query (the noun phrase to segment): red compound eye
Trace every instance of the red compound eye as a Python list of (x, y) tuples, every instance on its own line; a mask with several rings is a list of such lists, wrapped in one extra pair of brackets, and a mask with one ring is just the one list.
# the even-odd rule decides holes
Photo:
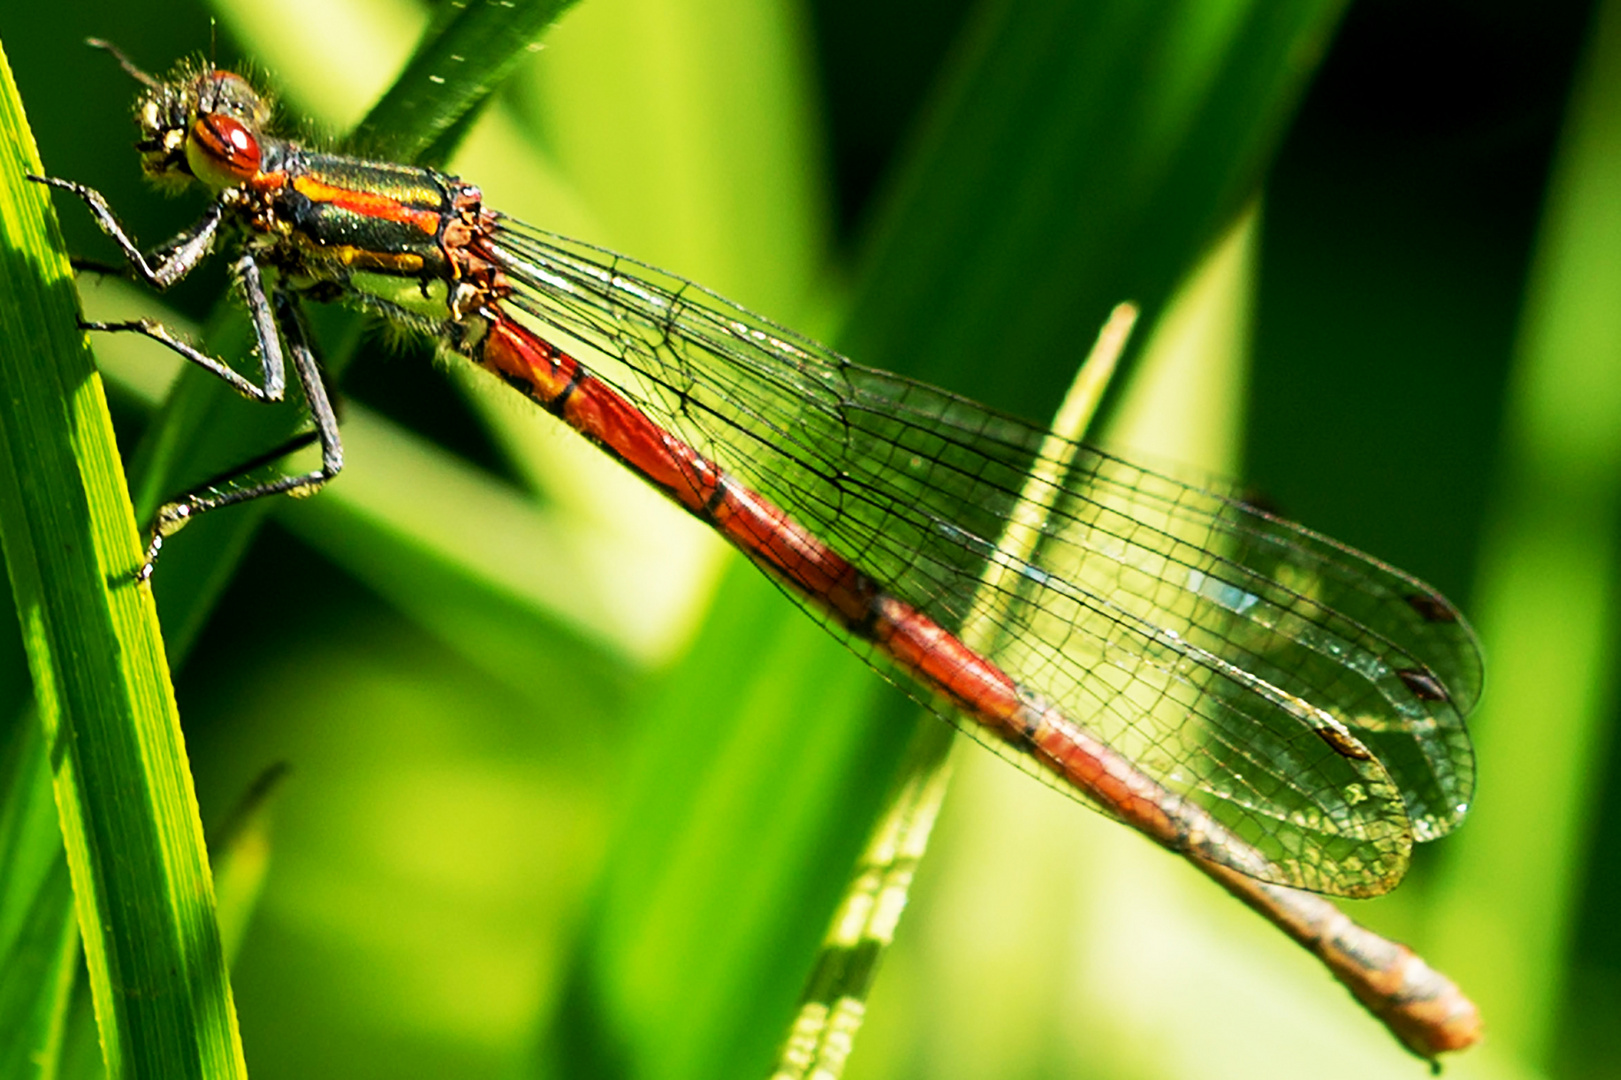
[(218, 113), (209, 113), (199, 117), (193, 125), (186, 146), (186, 157), (194, 175), (214, 187), (229, 187), (250, 179), (260, 171), (261, 153), (257, 139), (247, 126), (228, 116)]

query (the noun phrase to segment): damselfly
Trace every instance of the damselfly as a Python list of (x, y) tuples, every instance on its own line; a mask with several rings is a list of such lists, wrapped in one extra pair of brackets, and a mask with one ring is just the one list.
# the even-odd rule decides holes
[[(148, 321), (92, 327), (142, 331), (259, 401), (283, 398), (287, 357), (307, 401), (323, 461), (317, 471), (190, 494), (159, 510), (144, 573), (166, 539), (200, 513), (276, 493), (310, 493), (339, 473), (343, 460), (338, 427), (300, 311), (303, 300), (341, 301), (433, 338), (442, 350), (485, 368), (608, 452), (722, 535), (881, 670), (896, 675), (920, 700), (1023, 767), (1188, 858), (1300, 938), (1322, 937), (1329, 914), (1297, 889), (1355, 897), (1386, 892), (1405, 873), (1412, 842), (1446, 835), (1466, 814), (1475, 770), (1463, 718), (1478, 696), (1483, 672), (1473, 632), (1448, 600), (1411, 576), (1222, 492), (1171, 479), (935, 388), (857, 365), (692, 283), (608, 251), (542, 231), (487, 208), (477, 186), (429, 169), (318, 152), (267, 133), (271, 107), (241, 76), (202, 63), (156, 79), (114, 52), (144, 88), (137, 107), (143, 170), (156, 180), (202, 184), (214, 198), (198, 223), (146, 256), (96, 192), (74, 182), (45, 180), (82, 198), (141, 278), (160, 289), (180, 280), (226, 237), (261, 355), (259, 384)], [(1043, 510), (1033, 542), (1010, 547), (1003, 538), (1032, 498)], [(968, 620), (989, 620), (969, 647), (961, 630)]]

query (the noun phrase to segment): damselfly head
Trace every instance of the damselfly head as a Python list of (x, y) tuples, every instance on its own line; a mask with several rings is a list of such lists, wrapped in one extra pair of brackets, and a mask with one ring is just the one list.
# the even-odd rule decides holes
[(136, 103), (135, 114), (141, 137), (135, 145), (141, 155), (144, 174), (162, 184), (185, 185), (195, 178), (215, 188), (231, 187), (256, 174), (259, 162), (259, 138), (272, 114), (271, 103), (242, 76), (216, 68), (208, 62), (185, 61), (166, 78), (155, 78), (137, 67), (114, 46), (92, 39), (91, 44), (113, 53), (124, 69), (145, 86)]
[(148, 90), (138, 102), (136, 114), (143, 138), (135, 145), (142, 155), (143, 172), (159, 182), (185, 182), (194, 177), (216, 189), (234, 186), (257, 173), (259, 162), (258, 137), (270, 115), (270, 107), (245, 79), (234, 73), (207, 67), (199, 71), (179, 73), (179, 77)]

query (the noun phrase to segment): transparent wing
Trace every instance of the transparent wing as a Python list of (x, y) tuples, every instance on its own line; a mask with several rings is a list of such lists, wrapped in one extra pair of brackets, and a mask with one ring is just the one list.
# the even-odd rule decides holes
[[(605, 251), (501, 218), (490, 245), (515, 287), (508, 301), (538, 322), (537, 330), (577, 355), (669, 431), (778, 504), (891, 593), (950, 629), (973, 623), (972, 642), (1026, 688), (1055, 705), (1170, 791), (1204, 808), (1272, 861), (1279, 882), (1349, 896), (1383, 892), (1404, 873), (1411, 841), (1442, 836), (1463, 818), (1474, 786), (1473, 756), (1463, 717), (1478, 696), (1482, 675), (1476, 637), (1457, 611), (1433, 589), (1392, 567), (1218, 491), (1174, 480), (1095, 449), (1053, 439), (1047, 432), (941, 390), (859, 366), (691, 283)], [(1035, 543), (1009, 553), (1009, 522), (1034, 502), (1044, 507)]]

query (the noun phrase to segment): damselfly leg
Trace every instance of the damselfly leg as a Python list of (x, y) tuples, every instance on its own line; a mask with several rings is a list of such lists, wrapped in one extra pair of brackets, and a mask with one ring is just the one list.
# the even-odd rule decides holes
[[(150, 538), (137, 580), (149, 580), (164, 541), (201, 513), (263, 497), (284, 494), (311, 495), (343, 468), (343, 453), (339, 425), (296, 298), (280, 287), (267, 290), (262, 270), (252, 254), (244, 252), (231, 267), (252, 326), (261, 369), (261, 384), (250, 381), (225, 362), (196, 348), (163, 324), (150, 319), (109, 322), (80, 322), (84, 330), (139, 334), (158, 342), (226, 383), (249, 401), (277, 404), (285, 399), (287, 354), (291, 354), (294, 375), (303, 391), (323, 460), (317, 470), (250, 484), (233, 483), (261, 465), (309, 442), (304, 436), (223, 474), (198, 490), (178, 496), (158, 507), (150, 527)], [(224, 212), (223, 204), (216, 201), (194, 226), (144, 255), (98, 191), (81, 184), (48, 177), (29, 178), (71, 193), (86, 203), (99, 227), (118, 244), (135, 276), (156, 289), (164, 289), (186, 277), (209, 253)]]

